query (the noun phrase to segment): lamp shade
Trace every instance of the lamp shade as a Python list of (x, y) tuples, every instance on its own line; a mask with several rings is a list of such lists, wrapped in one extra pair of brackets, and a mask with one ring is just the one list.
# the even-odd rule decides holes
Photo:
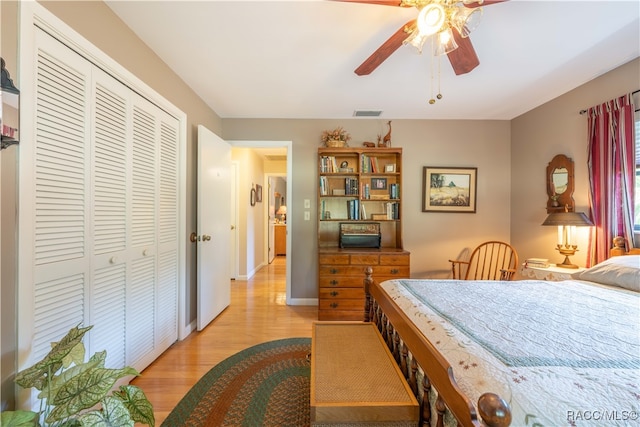
[(276, 213), (276, 214), (281, 215), (285, 215), (287, 213), (287, 209), (286, 205), (281, 205), (278, 209)]
[(544, 226), (594, 226), (593, 222), (582, 212), (556, 212), (548, 215), (548, 216), (542, 224)]

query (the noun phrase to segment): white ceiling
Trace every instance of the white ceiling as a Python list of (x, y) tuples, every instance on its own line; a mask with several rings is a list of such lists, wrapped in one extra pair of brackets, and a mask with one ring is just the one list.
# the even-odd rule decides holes
[[(455, 76), (447, 59), (441, 59), (440, 88), (444, 98), (431, 105), (427, 102), (432, 96), (429, 54), (418, 55), (404, 45), (370, 75), (359, 77), (352, 72), (392, 34), (417, 14), (416, 9), (333, 1), (160, 1), (106, 1), (107, 5), (149, 46), (222, 118), (311, 118), (334, 119), (353, 117), (354, 110), (381, 110), (384, 119), (512, 119), (640, 55), (640, 2), (636, 0), (614, 1), (534, 1), (514, 0), (484, 7), (482, 22), (470, 37), (481, 62), (470, 74)], [(438, 93), (436, 67), (433, 93)]]

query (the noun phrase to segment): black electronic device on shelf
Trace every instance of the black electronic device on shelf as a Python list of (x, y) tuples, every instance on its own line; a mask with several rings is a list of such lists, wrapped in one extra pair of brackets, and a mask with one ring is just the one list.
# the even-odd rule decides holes
[(376, 222), (358, 223), (340, 223), (339, 244), (339, 248), (381, 248), (381, 240), (380, 223)]

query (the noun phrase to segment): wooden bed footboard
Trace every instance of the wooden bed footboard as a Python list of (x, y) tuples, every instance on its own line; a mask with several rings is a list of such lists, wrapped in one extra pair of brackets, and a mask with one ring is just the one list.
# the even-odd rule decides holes
[[(507, 403), (499, 396), (493, 393), (484, 393), (478, 400), (478, 411), (457, 386), (451, 366), (443, 356), (413, 324), (410, 320), (374, 281), (372, 277), (373, 269), (368, 266), (365, 270), (364, 286), (365, 290), (365, 321), (372, 322), (377, 326), (399, 365), (421, 406), (421, 426), (426, 427), (432, 425), (431, 404), (428, 397), (431, 386), (437, 391), (436, 408), (436, 426), (443, 426), (446, 409), (456, 418), (459, 426), (474, 426), (507, 427), (511, 421), (511, 412)], [(418, 368), (423, 372), (422, 390), (418, 390)]]

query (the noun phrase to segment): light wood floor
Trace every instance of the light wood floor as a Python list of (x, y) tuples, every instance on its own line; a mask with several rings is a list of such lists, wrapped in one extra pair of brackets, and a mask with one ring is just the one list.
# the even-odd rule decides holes
[(189, 389), (207, 372), (219, 362), (241, 350), (260, 343), (277, 339), (293, 337), (311, 337), (311, 323), (317, 319), (317, 306), (286, 306), (285, 257), (277, 257), (272, 264), (261, 269), (249, 281), (231, 281), (231, 305), (201, 332), (193, 332), (184, 340), (175, 344), (143, 371), (141, 376), (134, 379), (131, 383), (141, 387), (154, 407), (156, 424), (158, 427)]

